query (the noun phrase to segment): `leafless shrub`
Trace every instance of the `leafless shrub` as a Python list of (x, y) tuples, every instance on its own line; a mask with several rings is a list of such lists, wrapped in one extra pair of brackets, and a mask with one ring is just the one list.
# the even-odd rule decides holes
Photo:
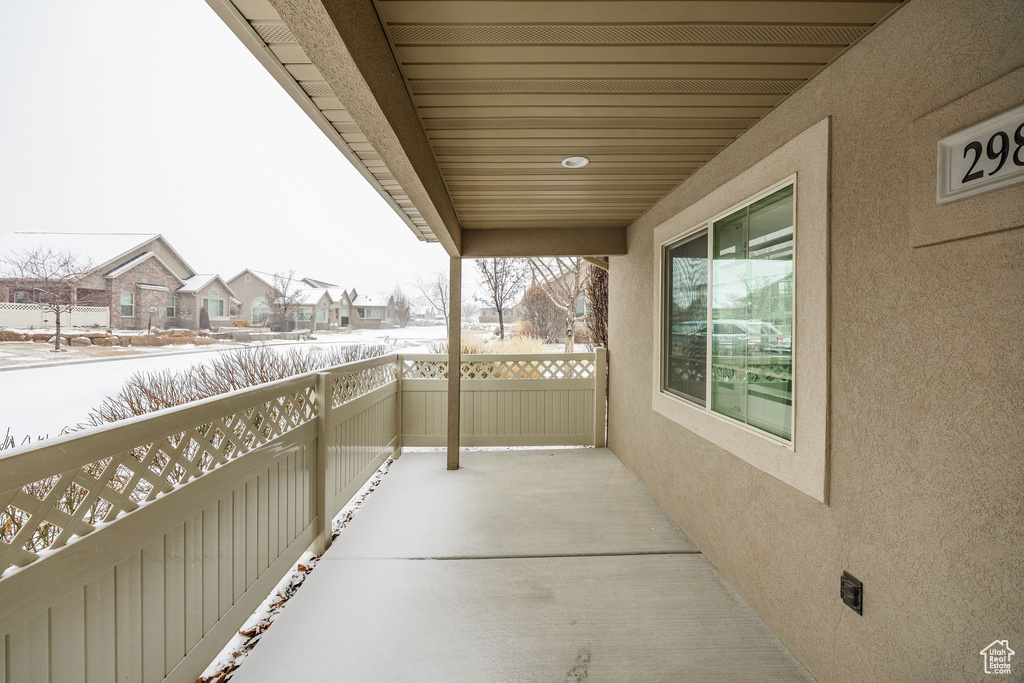
[[(474, 336), (472, 337), (462, 337), (460, 345), (460, 353), (464, 355), (483, 354), (488, 352), (486, 343), (478, 337)], [(430, 353), (448, 355), (448, 340), (442, 340), (429, 343), (428, 348)]]
[(524, 320), (530, 324), (530, 334), (540, 339), (545, 343), (557, 343), (564, 332), (565, 320), (565, 315), (552, 300), (540, 287), (534, 286), (529, 289), (524, 296), (521, 305), (521, 313)]
[(301, 374), (387, 354), (392, 348), (385, 345), (365, 345), (279, 352), (272, 347), (262, 346), (248, 347), (221, 353), (209, 364), (197, 365), (179, 372), (163, 371), (137, 373), (130, 377), (117, 395), (106, 399), (98, 406), (92, 409), (82, 427), (96, 426), (128, 418)]
[[(301, 374), (387, 354), (393, 349), (385, 345), (365, 345), (279, 352), (267, 346), (248, 347), (219, 354), (209, 365), (198, 365), (179, 372), (165, 370), (132, 375), (117, 395), (106, 399), (89, 413), (87, 420), (71, 429), (76, 431), (154, 412), (163, 409)], [(8, 505), (0, 507), (0, 538), (9, 545), (29, 520), (31, 515), (16, 507)], [(50, 522), (42, 522), (22, 545), (26, 551), (39, 552), (51, 546), (63, 530)], [(59, 511), (72, 516), (89, 495), (86, 489), (74, 483), (61, 493), (55, 507)], [(44, 500), (58, 483), (60, 476), (54, 476), (26, 485), (22, 491), (38, 500)], [(105, 521), (112, 505), (100, 497), (85, 512), (83, 521), (92, 525)], [(129, 469), (119, 467), (104, 483), (113, 490), (121, 492), (128, 486), (132, 477)], [(83, 466), (83, 471), (94, 480), (100, 479), (109, 463), (109, 458)], [(138, 481), (128, 497), (135, 503), (144, 501), (153, 488), (144, 481)], [(187, 474), (179, 465), (165, 472), (168, 483), (179, 484)], [(186, 431), (166, 437), (171, 449), (177, 449), (186, 438)], [(149, 448), (144, 446), (130, 450), (129, 454), (141, 463)], [(198, 447), (190, 442), (186, 447), (185, 457), (192, 462), (198, 455)], [(167, 455), (155, 457), (152, 466), (163, 472)], [(263, 428), (257, 415), (253, 426), (257, 429)], [(235, 447), (226, 440), (223, 447), (227, 450)], [(0, 575), (8, 568), (0, 564)], [(204, 469), (210, 462), (199, 463)]]

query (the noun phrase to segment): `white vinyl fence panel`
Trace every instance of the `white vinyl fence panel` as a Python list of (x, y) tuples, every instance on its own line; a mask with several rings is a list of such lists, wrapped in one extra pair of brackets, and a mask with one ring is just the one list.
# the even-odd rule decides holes
[[(305, 550), (323, 551), (331, 543), (331, 521), (387, 457), (400, 454), (402, 446), (444, 444), (447, 357), (390, 355), (295, 377), (43, 442), (0, 456), (0, 683), (142, 681), (194, 681)], [(592, 354), (517, 356), (467, 356), (462, 360), (464, 445), (604, 444), (605, 350)]]
[[(460, 443), (467, 446), (604, 445), (605, 349), (598, 349), (595, 353), (565, 354), (469, 355), (462, 356), (461, 371)], [(448, 361), (443, 355), (402, 355), (403, 446), (443, 446), (446, 442)]]
[[(0, 327), (17, 328), (55, 328), (56, 324), (55, 315), (45, 307), (34, 304), (24, 304), (0, 302)], [(61, 313), (61, 325), (69, 327), (109, 327), (109, 307), (73, 306), (70, 313)]]
[[(0, 458), (0, 526), (19, 516), (20, 530), (0, 541), (0, 666), (0, 683), (47, 681), (193, 681), (308, 547), (320, 550), (330, 543), (331, 519), (397, 446), (397, 357), (389, 356), (284, 380), (20, 449)], [(332, 510), (321, 515), (321, 501)]]

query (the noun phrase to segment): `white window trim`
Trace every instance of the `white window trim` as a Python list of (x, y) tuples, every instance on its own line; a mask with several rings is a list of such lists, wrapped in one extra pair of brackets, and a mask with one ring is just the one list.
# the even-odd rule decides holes
[[(133, 292), (128, 292), (122, 291), (120, 294), (120, 304), (119, 311), (121, 317), (135, 317), (135, 297)], [(127, 294), (131, 297), (131, 303), (129, 304), (131, 308), (131, 313), (126, 315), (123, 311), (126, 304), (124, 304), (124, 295)]]
[[(652, 262), (654, 358), (652, 365), (652, 410), (817, 500), (828, 503), (827, 467), (829, 394), (828, 379), (828, 239), (829, 119), (824, 119), (654, 229)], [(789, 442), (715, 412), (662, 389), (663, 250), (665, 246), (708, 226), (744, 205), (792, 183), (797, 183), (794, 198), (794, 328), (791, 340), (793, 352), (793, 439)]]
[[(225, 319), (231, 316), (225, 314), (224, 311), (227, 311), (227, 307), (225, 304), (225, 300), (217, 297), (206, 296), (202, 299), (201, 308), (206, 309), (208, 314), (211, 319)], [(209, 307), (209, 303), (214, 301), (220, 302), (221, 314), (214, 316)]]

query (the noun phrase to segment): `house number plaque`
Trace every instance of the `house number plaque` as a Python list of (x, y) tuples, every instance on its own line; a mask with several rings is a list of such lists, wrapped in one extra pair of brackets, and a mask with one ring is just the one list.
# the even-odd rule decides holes
[(945, 203), (1003, 188), (1024, 181), (1024, 105), (1016, 108), (951, 135), (939, 141), (937, 147), (938, 160), (937, 169), (937, 203)]

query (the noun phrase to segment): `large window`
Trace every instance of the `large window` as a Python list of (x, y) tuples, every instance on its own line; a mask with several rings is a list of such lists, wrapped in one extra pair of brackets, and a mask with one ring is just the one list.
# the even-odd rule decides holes
[(319, 308), (317, 310), (317, 322), (327, 323), (328, 319), (328, 311), (326, 303), (321, 303)]
[(307, 322), (311, 320), (312, 316), (312, 307), (299, 307), (297, 310), (297, 321)]
[[(224, 300), (220, 299), (203, 298), (202, 307), (207, 310), (210, 317), (224, 317)], [(211, 295), (215, 290), (211, 290)]]
[(120, 315), (123, 317), (134, 317), (134, 294), (131, 292), (122, 292), (120, 296)]
[(267, 299), (262, 297), (254, 299), (252, 306), (252, 321), (261, 323), (266, 321), (269, 317), (270, 311), (269, 305)]
[(788, 441), (793, 435), (793, 368), (792, 355), (794, 292), (793, 247), (794, 233), (794, 190), (792, 184), (735, 210), (666, 247), (664, 253), (662, 389), (709, 410)]

